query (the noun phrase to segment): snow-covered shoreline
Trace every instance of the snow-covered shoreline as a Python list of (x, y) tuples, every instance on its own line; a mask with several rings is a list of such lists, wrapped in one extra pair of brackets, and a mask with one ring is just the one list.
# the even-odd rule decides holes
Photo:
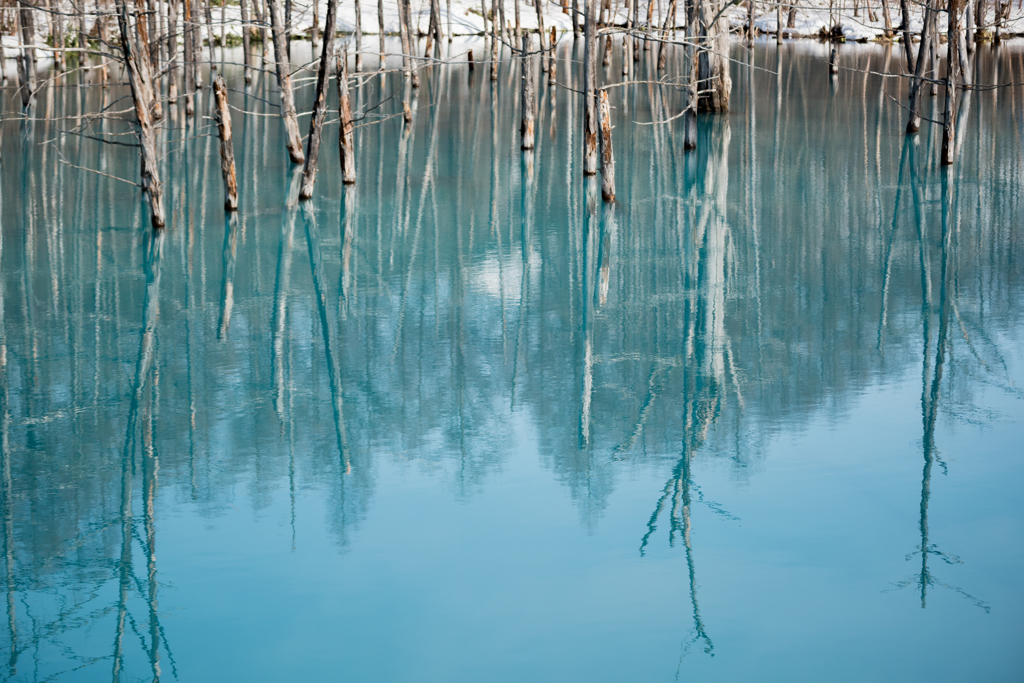
[[(857, 15), (844, 4), (830, 8), (827, 3), (817, 0), (810, 3), (800, 3), (795, 14), (794, 28), (783, 28), (785, 39), (814, 39), (837, 21), (847, 41), (867, 42), (881, 40), (885, 34), (881, 0), (873, 0), (861, 6)], [(442, 33), (463, 37), (481, 35), (486, 28), (479, 0), (440, 0)], [(229, 40), (240, 38), (241, 15), (238, 4), (211, 8), (213, 23), (209, 30), (218, 39), (222, 30)], [(363, 50), (372, 54), (378, 47), (379, 23), (377, 1), (363, 1), (360, 20), (364, 41)], [(571, 15), (563, 11), (558, 1), (550, 2), (542, 6), (545, 30), (555, 28), (559, 33), (572, 32)], [(520, 25), (526, 30), (536, 30), (538, 26), (536, 10), (532, 2), (521, 0), (505, 0), (505, 20), (513, 24), (515, 13), (513, 2), (519, 2)], [(293, 6), (293, 35), (310, 36), (313, 24), (313, 3), (295, 2)], [(755, 3), (754, 25), (759, 32), (775, 35), (777, 27), (775, 6), (764, 2), (760, 7)], [(342, 36), (355, 34), (357, 22), (354, 3), (345, 1), (337, 10), (337, 31)], [(1024, 36), (1024, 10), (1014, 8), (1001, 29), (1004, 38)], [(383, 25), (385, 34), (397, 34), (399, 30), (397, 0), (383, 0)], [(412, 0), (412, 16), (417, 29), (423, 35), (429, 26), (429, 0)], [(5, 54), (10, 61), (7, 65), (7, 78), (16, 77), (14, 59), (18, 52), (18, 41), (14, 35), (2, 35), (1, 39)], [(748, 14), (746, 4), (738, 4), (727, 12), (733, 31), (738, 32), (746, 26)], [(626, 26), (625, 2), (617, 0), (611, 10), (609, 23), (616, 26)], [(667, 11), (668, 0), (650, 0), (655, 3), (653, 18), (657, 26), (663, 25), (663, 12)], [(36, 46), (44, 46), (48, 22), (39, 20), (37, 24)], [(40, 69), (47, 68), (54, 51), (40, 47)], [(900, 20), (899, 5), (893, 0), (889, 0), (892, 24), (897, 27)], [(320, 25), (326, 15), (326, 0), (317, 0)], [(920, 32), (921, 16), (915, 13), (911, 21), (912, 31)], [(988, 25), (994, 20), (994, 9), (989, 5), (986, 13)], [(940, 32), (945, 32), (945, 13), (939, 13)], [(646, 17), (647, 2), (640, 0), (640, 15)], [(77, 28), (69, 22), (65, 30), (71, 36)], [(92, 30), (94, 20), (91, 16), (86, 23), (87, 30)], [(203, 39), (208, 38), (208, 29), (202, 26)], [(676, 12), (681, 19), (685, 12)]]

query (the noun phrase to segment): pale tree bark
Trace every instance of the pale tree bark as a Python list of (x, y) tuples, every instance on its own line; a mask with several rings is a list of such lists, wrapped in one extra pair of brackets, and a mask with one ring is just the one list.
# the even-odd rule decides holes
[(597, 174), (598, 162), (598, 143), (596, 94), (597, 49), (596, 30), (596, 4), (598, 0), (585, 0), (584, 45), (584, 104), (583, 141), (584, 145), (583, 158), (583, 173), (588, 176)]
[(732, 84), (729, 72), (728, 52), (729, 48), (728, 21), (725, 15), (726, 0), (701, 0), (698, 9), (698, 37), (700, 45), (697, 62), (698, 76), (698, 111), (715, 112), (728, 112)]
[(155, 126), (152, 111), (153, 90), (149, 81), (148, 60), (132, 28), (125, 0), (116, 0), (122, 48), (138, 125), (141, 151), (141, 166), (143, 186), (149, 197), (151, 223), (154, 228), (162, 228), (165, 224), (165, 215), (162, 194), (162, 184), (159, 176)]
[(219, 75), (214, 79), (213, 86), (216, 102), (216, 121), (218, 125), (220, 144), (221, 167), (225, 191), (225, 210), (231, 212), (238, 210), (237, 177), (233, 151), (232, 124), (227, 98), (227, 87), (223, 75)]
[(535, 100), (534, 69), (533, 60), (529, 53), (531, 40), (529, 34), (523, 34), (521, 40), (522, 51), (521, 64), (521, 85), (522, 89), (521, 104), (522, 108), (521, 117), (521, 149), (530, 150), (534, 149), (535, 135)]
[(337, 65), (336, 76), (339, 100), (339, 118), (340, 122), (339, 147), (343, 183), (352, 184), (356, 182), (355, 154), (351, 105), (348, 86), (347, 55), (344, 49)]
[(308, 152), (305, 159), (302, 183), (299, 194), (300, 199), (308, 199), (312, 197), (316, 176), (319, 151), (323, 124), (326, 114), (326, 100), (329, 83), (329, 75), (334, 53), (334, 30), (337, 0), (328, 0), (327, 12), (313, 108), (308, 137)]
[(599, 106), (598, 104), (601, 131), (600, 142), (601, 169), (602, 181), (602, 196), (605, 202), (613, 202), (615, 198), (615, 169), (612, 145), (610, 113), (610, 106), (606, 89), (600, 89), (599, 94)]
[(956, 154), (957, 102), (957, 88), (962, 79), (960, 55), (961, 27), (963, 4), (961, 0), (949, 0), (948, 7), (947, 68), (942, 153), (941, 163), (948, 166), (955, 161)]
[(287, 141), (286, 145), (292, 162), (298, 164), (303, 163), (305, 159), (295, 110), (294, 99), (291, 82), (290, 65), (284, 33), (286, 27), (283, 26), (278, 0), (268, 0), (268, 13), (270, 14), (275, 54), (275, 64), (280, 94), (281, 108), (281, 114), (285, 124)]

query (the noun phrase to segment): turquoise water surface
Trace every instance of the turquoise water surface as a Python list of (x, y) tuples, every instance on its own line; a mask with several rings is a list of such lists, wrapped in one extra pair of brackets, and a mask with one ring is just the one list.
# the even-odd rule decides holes
[[(731, 112), (700, 118), (698, 150), (683, 154), (680, 121), (650, 126), (679, 112), (682, 93), (652, 84), (612, 89), (618, 201), (608, 206), (581, 173), (579, 103), (569, 88), (540, 89), (536, 152), (519, 152), (518, 70), (506, 61), (496, 83), (462, 65), (424, 71), (411, 127), (402, 125), (402, 76), (370, 77), (355, 91), (358, 183), (341, 187), (335, 123), (328, 125), (314, 200), (298, 206), (271, 83), (260, 80), (247, 91), (231, 68), (241, 211), (226, 218), (208, 90), (199, 99), (195, 122), (170, 106), (164, 140), (168, 228), (154, 235), (138, 188), (64, 163), (136, 180), (137, 151), (95, 140), (133, 141), (122, 122), (82, 115), (126, 108), (126, 88), (50, 87), (39, 94), (31, 120), (4, 122), (0, 167), (0, 417), (5, 613), (0, 629), (0, 673), (5, 680), (356, 681), (1019, 681), (1024, 674), (1024, 468), (1020, 467), (1024, 432), (1024, 105), (1019, 87), (974, 93), (956, 166), (940, 168), (938, 128), (906, 138), (900, 82), (846, 69), (830, 82), (823, 45), (758, 43), (752, 52), (735, 45)], [(1024, 79), (1024, 49), (1012, 43), (978, 48), (979, 81), (1000, 84)], [(898, 72), (901, 56), (878, 46), (850, 46), (840, 56), (850, 69)], [(941, 119), (940, 97), (926, 102), (926, 115)], [(21, 107), (5, 90), (5, 117)], [(567, 45), (558, 72), (571, 73)]]

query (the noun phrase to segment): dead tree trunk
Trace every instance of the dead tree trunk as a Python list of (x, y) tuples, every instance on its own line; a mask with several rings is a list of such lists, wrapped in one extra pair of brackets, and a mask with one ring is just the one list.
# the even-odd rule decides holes
[(961, 22), (963, 3), (958, 0), (949, 0), (948, 5), (947, 66), (947, 72), (944, 114), (942, 154), (941, 161), (945, 166), (953, 163), (956, 157), (957, 99), (957, 88), (961, 78), (960, 46)]
[[(355, 57), (355, 71), (358, 72), (362, 70), (362, 31), (361, 4), (360, 0), (355, 0)], [(326, 34), (326, 26), (325, 31)]]
[(186, 115), (193, 115), (195, 110), (194, 97), (197, 87), (197, 73), (198, 67), (197, 62), (198, 56), (195, 48), (196, 32), (192, 8), (192, 0), (184, 0), (183, 32), (184, 70), (185, 81)]
[(406, 13), (406, 5), (405, 0), (398, 0), (398, 13), (402, 54), (402, 62), (406, 81), (411, 81), (413, 72), (411, 58), (412, 49), (409, 22)]
[(31, 7), (19, 1), (19, 10), (16, 16), (20, 21), (20, 27), (22, 48), (18, 57), (19, 89), (20, 89), (23, 106), (28, 106), (35, 91), (34, 79), (35, 75), (35, 50), (32, 46), (35, 42), (34, 20)]
[[(339, 100), (339, 118), (340, 122), (339, 147), (343, 184), (353, 184), (356, 180), (355, 157), (352, 114), (348, 86), (347, 56), (344, 49), (338, 63), (336, 76)], [(404, 111), (408, 111), (408, 105)]]
[(615, 172), (611, 132), (610, 107), (606, 89), (600, 89), (599, 94), (599, 112), (601, 132), (600, 144), (602, 186), (602, 196), (605, 202), (613, 202), (615, 198)]
[(533, 59), (529, 53), (531, 40), (529, 34), (523, 34), (521, 40), (522, 51), (521, 64), (522, 75), (521, 80), (522, 93), (521, 138), (521, 149), (530, 150), (534, 149), (535, 135), (535, 96)]
[(663, 22), (662, 31), (662, 42), (659, 48), (657, 67), (658, 72), (664, 70), (666, 64), (667, 52), (669, 45), (668, 39), (669, 35), (670, 21), (675, 17), (677, 0), (670, 0), (670, 5)]
[(685, 67), (687, 71), (688, 80), (686, 109), (683, 116), (684, 136), (683, 150), (693, 150), (697, 147), (696, 126), (696, 114), (698, 95), (697, 65), (695, 44), (697, 37), (698, 0), (686, 0), (687, 21), (686, 30)]
[(724, 11), (727, 0), (700, 0), (698, 23), (700, 50), (698, 54), (698, 110), (709, 112), (728, 112), (732, 81), (729, 72), (728, 51), (729, 47), (728, 22)]
[(173, 104), (177, 102), (179, 73), (178, 68), (177, 48), (178, 22), (178, 0), (168, 0), (167, 5), (168, 33), (167, 38), (167, 56), (168, 102)]
[(491, 52), (490, 57), (491, 61), (490, 68), (490, 81), (497, 81), (498, 77), (498, 65), (500, 45), (499, 47), (501, 29), (500, 22), (497, 16), (497, 0), (492, 0), (491, 7)]
[(299, 194), (300, 199), (308, 199), (312, 197), (316, 177), (318, 158), (324, 120), (326, 115), (326, 100), (329, 83), (329, 74), (334, 55), (334, 31), (337, 0), (328, 0), (326, 19), (313, 108), (308, 137), (308, 150), (303, 171), (303, 178)]
[(901, 23), (899, 28), (901, 36), (907, 71), (914, 71), (916, 59), (914, 54), (911, 28), (910, 23), (910, 0), (900, 0), (901, 14)]
[(585, 0), (584, 51), (584, 123), (583, 140), (584, 144), (583, 159), (583, 175), (591, 176), (597, 174), (598, 156), (598, 141), (596, 101), (596, 59), (597, 55), (596, 32), (596, 0)]
[(934, 30), (934, 12), (930, 5), (925, 7), (925, 15), (920, 48), (918, 51), (915, 69), (912, 77), (909, 98), (909, 116), (906, 130), (908, 134), (917, 132), (920, 128), (921, 119), (920, 112), (920, 96), (926, 62), (929, 60), (930, 51), (929, 46)]
[(378, 8), (379, 39), (379, 67), (382, 72), (385, 68), (386, 64), (386, 51), (385, 38), (386, 38), (384, 21), (383, 6), (383, 0), (378, 0), (377, 10)]
[(162, 228), (165, 224), (165, 215), (162, 197), (162, 185), (159, 177), (156, 135), (152, 113), (153, 90), (149, 82), (148, 63), (136, 35), (131, 26), (125, 0), (116, 0), (121, 38), (121, 44), (139, 128), (139, 138), (141, 149), (141, 166), (143, 186), (149, 197), (151, 223), (154, 228)]
[[(542, 0), (534, 0), (538, 24), (539, 48), (542, 54), (541, 61), (541, 73), (548, 73), (548, 66), (547, 62), (544, 58), (544, 53), (546, 48), (545, 43), (545, 30)], [(520, 0), (512, 0), (517, 3)]]
[(250, 84), (252, 80), (251, 65), (251, 51), (250, 47), (251, 31), (251, 27), (249, 20), (247, 0), (240, 0), (240, 10), (242, 26), (243, 57), (244, 69), (244, 79), (246, 84)]
[(216, 102), (216, 119), (218, 126), (220, 145), (221, 167), (225, 191), (225, 210), (234, 212), (238, 209), (237, 180), (233, 149), (232, 130), (232, 123), (227, 98), (227, 87), (223, 75), (218, 75), (214, 81), (213, 86)]
[(280, 94), (281, 106), (281, 114), (285, 124), (287, 141), (286, 145), (292, 162), (298, 164), (303, 163), (305, 159), (294, 104), (294, 99), (291, 82), (290, 65), (287, 54), (287, 49), (284, 32), (286, 28), (282, 22), (278, 0), (267, 0), (271, 23), (275, 55), (275, 64)]

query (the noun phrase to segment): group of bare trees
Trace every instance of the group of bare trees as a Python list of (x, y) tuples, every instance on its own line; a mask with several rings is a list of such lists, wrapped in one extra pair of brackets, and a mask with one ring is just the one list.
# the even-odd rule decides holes
[[(141, 156), (141, 185), (147, 195), (152, 226), (161, 228), (166, 222), (158, 149), (163, 111), (183, 97), (186, 117), (195, 115), (195, 95), (202, 85), (204, 60), (210, 74), (226, 62), (216, 59), (214, 44), (225, 46), (227, 23), (241, 36), (245, 83), (264, 72), (274, 72), (289, 158), (304, 167), (300, 199), (312, 197), (332, 78), (349, 80), (348, 59), (335, 60), (338, 0), (328, 0), (322, 35), (317, 1), (312, 4), (314, 53), (319, 41), (320, 55), (304, 68), (317, 68), (308, 135), (300, 132), (297, 100), (291, 43), (297, 27), (293, 0), (239, 0), (239, 20), (226, 18), (223, 0), (218, 23), (210, 0), (98, 0), (94, 5), (70, 0), (48, 0), (44, 6), (17, 0), (17, 4), (2, 15), (15, 18), (11, 27), (17, 36), (18, 89), (27, 108), (36, 90), (39, 24), (46, 22), (57, 74), (69, 69), (71, 59), (79, 71), (99, 70), (99, 82), (106, 83), (111, 61), (120, 64), (121, 77), (130, 84)], [(644, 78), (656, 80), (662, 87), (680, 87), (688, 97), (681, 113), (684, 151), (696, 147), (696, 114), (728, 111), (731, 91), (729, 13), (734, 3), (724, 0), (671, 0), (657, 22), (652, 1), (643, 13), (639, 0), (625, 0), (623, 25), (615, 25), (618, 10), (608, 0), (562, 1), (559, 6), (573, 18), (573, 39), (582, 38), (582, 137), (585, 176), (601, 172), (605, 199), (616, 197), (610, 110), (600, 105), (611, 87), (641, 87)], [(909, 83), (907, 133), (916, 133), (922, 124), (921, 101), (923, 92), (944, 86), (946, 95), (942, 121), (945, 165), (955, 160), (957, 119), (972, 89), (970, 54), (994, 25), (997, 37), (1009, 9), (999, 0), (931, 0), (923, 4), (901, 0), (899, 28), (893, 29), (887, 0), (882, 0), (887, 39), (900, 39)], [(513, 2), (515, 19), (506, 18), (505, 0), (483, 0), (480, 10), (492, 82), (497, 79), (499, 63), (511, 56), (520, 65), (524, 95), (546, 84), (557, 88), (568, 83), (566, 75), (557, 73), (558, 32), (545, 33), (543, 0), (533, 0), (538, 26), (536, 47), (521, 25), (519, 0)], [(444, 61), (461, 62), (463, 55), (441, 56), (445, 28), (439, 0), (429, 0), (429, 22), (424, 34), (408, 0), (397, 0), (404, 89), (402, 100), (405, 119), (409, 122), (421, 71)], [(361, 114), (342, 103), (349, 84), (339, 82), (340, 147), (347, 184), (356, 178), (349, 148), (356, 120)], [(522, 149), (533, 148), (535, 97), (524, 97), (521, 106)], [(355, 73), (364, 73), (360, 0), (354, 0), (357, 30), (352, 37)], [(377, 2), (380, 39), (377, 73), (387, 73), (383, 0)], [(226, 140), (224, 168), (227, 207), (237, 203), (229, 187), (236, 172)], [(939, 15), (947, 16), (945, 76), (940, 75)], [(655, 49), (654, 71), (637, 76), (640, 54)], [(622, 79), (609, 73), (608, 65), (615, 46), (621, 44)], [(666, 72), (666, 56), (670, 50), (682, 51), (684, 58), (671, 73)], [(225, 88), (220, 119), (222, 135), (231, 131)], [(753, 35), (755, 2), (748, 2), (747, 34)], [(795, 5), (776, 6), (780, 40), (783, 8), (792, 18)], [(919, 14), (922, 23), (918, 37), (912, 31), (911, 22)], [(418, 55), (420, 34), (427, 42), (422, 56)], [(451, 10), (449, 6), (447, 33), (451, 39)], [(831, 69), (839, 71), (834, 49)]]

